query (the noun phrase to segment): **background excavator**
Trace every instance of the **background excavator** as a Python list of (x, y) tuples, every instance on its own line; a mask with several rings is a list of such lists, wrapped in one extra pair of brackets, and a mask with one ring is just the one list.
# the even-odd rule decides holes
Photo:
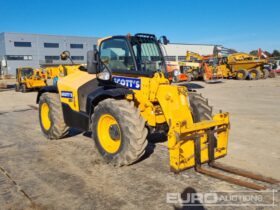
[[(169, 80), (165, 77), (166, 73), (166, 62), (160, 47), (160, 43), (167, 44), (167, 39), (164, 35), (159, 41), (155, 35), (139, 33), (133, 36), (129, 34), (124, 36), (112, 36), (98, 40), (98, 50), (88, 51), (86, 68), (77, 67), (76, 71), (59, 79), (56, 85), (43, 88), (38, 92), (37, 101), (39, 105), (39, 120), (43, 134), (49, 139), (57, 139), (66, 137), (70, 127), (79, 129), (83, 131), (91, 131), (95, 147), (104, 161), (116, 166), (129, 165), (136, 162), (144, 155), (148, 142), (147, 137), (149, 133), (161, 132), (166, 135), (170, 167), (173, 172), (177, 172), (194, 167), (197, 172), (233, 183), (254, 189), (261, 190), (267, 187), (252, 182), (244, 181), (210, 170), (214, 168), (265, 182), (274, 183), (278, 181), (216, 163), (215, 160), (224, 157), (227, 153), (229, 126), (229, 113), (223, 112), (213, 115), (207, 99), (183, 86), (171, 85)], [(210, 169), (203, 167), (203, 163), (208, 163)]]
[(208, 83), (215, 83), (220, 82), (223, 77), (223, 75), (221, 71), (217, 68), (215, 67), (217, 66), (213, 59), (212, 60), (207, 56), (203, 56), (197, 53), (189, 51), (187, 51), (186, 54), (186, 60), (184, 61), (179, 62), (180, 67), (183, 72), (192, 80), (202, 80)]

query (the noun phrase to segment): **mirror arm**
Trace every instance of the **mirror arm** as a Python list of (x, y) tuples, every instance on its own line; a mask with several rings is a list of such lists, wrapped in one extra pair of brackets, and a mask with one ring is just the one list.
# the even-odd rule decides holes
[(100, 70), (100, 65), (99, 67), (100, 64), (105, 66), (105, 67), (110, 73), (112, 76), (112, 70), (100, 59), (100, 55), (98, 51), (96, 50), (95, 49), (96, 60), (97, 66), (97, 70), (99, 70), (97, 73), (99, 73)]
[(70, 60), (71, 64), (75, 64), (72, 59), (70, 55), (68, 58)]

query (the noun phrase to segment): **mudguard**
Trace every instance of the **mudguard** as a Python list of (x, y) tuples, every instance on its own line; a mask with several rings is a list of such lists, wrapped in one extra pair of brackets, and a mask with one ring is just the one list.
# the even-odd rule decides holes
[(86, 112), (90, 117), (93, 112), (94, 107), (102, 100), (108, 98), (116, 98), (120, 99), (125, 97), (125, 96), (129, 94), (133, 94), (133, 91), (125, 87), (118, 85), (111, 85), (109, 86), (100, 86), (91, 93), (88, 95), (87, 100), (86, 108)]
[(43, 93), (47, 92), (54, 93), (58, 93), (58, 91), (57, 86), (46, 86), (42, 88), (38, 91), (36, 102), (38, 105), (40, 98), (40, 97)]

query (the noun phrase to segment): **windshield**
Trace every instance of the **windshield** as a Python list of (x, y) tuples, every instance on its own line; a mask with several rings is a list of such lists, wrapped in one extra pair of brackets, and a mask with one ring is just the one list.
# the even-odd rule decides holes
[(33, 75), (33, 69), (31, 68), (23, 68), (22, 71), (22, 76), (29, 77)]
[(165, 72), (165, 68), (164, 61), (162, 54), (160, 50), (160, 47), (156, 40), (151, 38), (147, 38), (139, 37), (136, 36), (131, 38), (131, 43), (135, 56), (138, 68), (142, 70), (143, 71), (150, 71), (154, 72), (158, 71)]

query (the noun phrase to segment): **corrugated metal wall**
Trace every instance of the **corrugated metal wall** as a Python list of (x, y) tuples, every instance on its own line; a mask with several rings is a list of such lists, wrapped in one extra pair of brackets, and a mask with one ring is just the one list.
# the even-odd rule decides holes
[[(6, 56), (21, 56), (19, 55), (31, 56), (24, 60), (7, 60), (9, 74), (15, 74), (15, 69), (20, 66), (25, 66), (38, 67), (42, 64), (46, 63), (45, 56), (59, 56), (61, 52), (65, 50), (69, 50), (72, 56), (83, 56), (84, 60), (76, 61), (79, 63), (85, 63), (86, 55), (88, 50), (92, 50), (94, 45), (96, 45), (98, 38), (94, 37), (84, 37), (66, 36), (46, 35), (32, 34), (10, 33), (2, 33), (4, 37), (4, 41), (5, 45), (3, 54)], [(31, 47), (16, 47), (13, 42), (31, 42)], [(43, 43), (58, 43), (59, 47), (57, 48), (46, 48)], [(70, 48), (70, 44), (80, 44), (84, 45), (82, 49), (76, 48)], [(1, 46), (1, 35), (0, 37), (0, 54), (3, 50), (3, 46)], [(52, 63), (61, 63), (61, 60), (53, 60)], [(47, 62), (50, 62), (49, 59)]]
[(175, 44), (172, 43), (170, 44), (162, 46), (166, 49), (162, 51), (165, 51), (166, 56), (172, 57), (176, 56), (176, 60), (178, 60), (178, 57), (185, 57), (186, 53), (186, 51), (190, 51), (198, 53), (202, 55), (208, 55), (213, 54), (214, 46), (216, 45), (208, 45), (196, 44), (179, 44), (181, 43)]

